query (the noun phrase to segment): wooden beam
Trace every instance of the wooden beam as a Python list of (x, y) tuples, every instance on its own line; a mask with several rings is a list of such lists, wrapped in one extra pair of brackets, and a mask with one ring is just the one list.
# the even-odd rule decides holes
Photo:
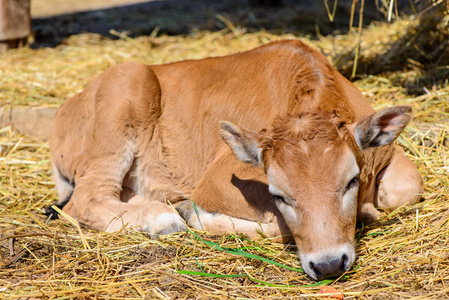
[(20, 47), (26, 44), (27, 38), (31, 31), (30, 2), (30, 0), (0, 0), (0, 53), (11, 48), (15, 48)]

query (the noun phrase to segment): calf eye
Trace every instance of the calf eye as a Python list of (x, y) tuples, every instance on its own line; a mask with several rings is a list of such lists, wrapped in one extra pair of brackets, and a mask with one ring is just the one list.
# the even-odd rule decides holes
[(354, 176), (348, 184), (347, 183), (346, 191), (354, 187), (358, 186), (359, 181), (357, 176), (355, 176), (355, 178)]
[(284, 197), (277, 195), (273, 195), (273, 199), (278, 202), (282, 202), (286, 204), (289, 204), (285, 201)]

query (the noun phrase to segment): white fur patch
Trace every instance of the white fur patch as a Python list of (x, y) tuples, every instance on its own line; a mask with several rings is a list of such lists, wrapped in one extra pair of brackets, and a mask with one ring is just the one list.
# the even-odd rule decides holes
[(357, 208), (356, 205), (357, 201), (358, 189), (359, 185), (355, 186), (350, 189), (346, 190), (347, 184), (355, 177), (361, 172), (357, 164), (354, 154), (348, 149), (346, 156), (343, 158), (342, 163), (341, 183), (342, 189), (342, 211), (345, 213), (351, 213), (355, 212)]
[(343, 195), (342, 202), (342, 209), (344, 213), (348, 213), (355, 212), (357, 209), (357, 198), (359, 187), (358, 189), (358, 186), (345, 191), (347, 192)]
[(125, 147), (124, 152), (123, 160), (119, 162), (120, 166), (121, 173), (119, 175), (122, 181), (130, 169), (134, 160), (134, 157), (135, 147), (134, 143), (129, 142)]
[(165, 231), (175, 232), (185, 227), (184, 221), (178, 214), (174, 213), (163, 213), (156, 216), (151, 215), (146, 217), (145, 223), (140, 227), (145, 231), (151, 234), (157, 234)]
[(292, 228), (293, 228), (297, 227), (300, 223), (300, 215), (297, 210), (293, 207), (287, 204), (280, 202), (276, 202), (276, 205), (279, 210), (284, 218), (287, 224)]
[(182, 219), (178, 214), (174, 213), (163, 213), (159, 215), (158, 215), (155, 222), (156, 223), (158, 227), (162, 227), (163, 228), (171, 226), (173, 224), (179, 223), (183, 223), (182, 220)]

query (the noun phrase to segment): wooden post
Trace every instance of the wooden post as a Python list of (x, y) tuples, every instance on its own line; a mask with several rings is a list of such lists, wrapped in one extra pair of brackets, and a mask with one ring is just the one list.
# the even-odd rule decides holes
[(30, 4), (30, 0), (0, 0), (0, 53), (12, 48), (20, 47), (26, 44), (27, 38), (30, 33), (31, 29)]

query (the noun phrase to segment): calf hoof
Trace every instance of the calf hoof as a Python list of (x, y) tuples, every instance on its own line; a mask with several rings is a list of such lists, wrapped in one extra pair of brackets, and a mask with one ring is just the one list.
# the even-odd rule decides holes
[[(59, 218), (59, 213), (52, 207), (53, 205), (51, 205), (45, 208), (45, 214), (49, 219), (54, 220)], [(63, 209), (70, 200), (72, 196), (73, 192), (71, 192), (64, 200), (59, 202), (59, 203), (54, 204), (54, 206), (58, 207), (61, 211)]]
[(140, 231), (146, 232), (153, 238), (157, 238), (161, 235), (185, 231), (187, 227), (184, 221), (173, 208), (163, 203), (155, 201), (150, 201), (142, 208), (143, 203), (138, 204), (134, 203), (135, 204), (124, 203), (120, 209), (122, 212), (121, 216), (113, 219), (106, 228), (105, 231), (110, 232), (114, 232), (123, 228), (122, 226), (133, 227)]
[(199, 230), (203, 230), (204, 228), (203, 224), (202, 224), (200, 219), (200, 215), (204, 215), (205, 211), (200, 207), (194, 203), (195, 202), (189, 200), (182, 203), (176, 207), (176, 210), (189, 226), (195, 229)]
[[(59, 213), (52, 207), (53, 205), (51, 205), (45, 208), (45, 214), (50, 220), (54, 220), (59, 219)], [(56, 206), (61, 209), (61, 207), (56, 204), (54, 205)]]
[(194, 212), (195, 214), (195, 210), (193, 201), (185, 201), (176, 207), (176, 210), (183, 219), (188, 223), (188, 222), (191, 217)]
[(163, 213), (157, 216), (155, 220), (150, 217), (149, 224), (144, 229), (144, 231), (148, 232), (152, 238), (159, 238), (160, 235), (164, 235), (174, 233), (185, 231), (188, 229), (184, 221), (177, 213), (173, 212), (174, 213)]

